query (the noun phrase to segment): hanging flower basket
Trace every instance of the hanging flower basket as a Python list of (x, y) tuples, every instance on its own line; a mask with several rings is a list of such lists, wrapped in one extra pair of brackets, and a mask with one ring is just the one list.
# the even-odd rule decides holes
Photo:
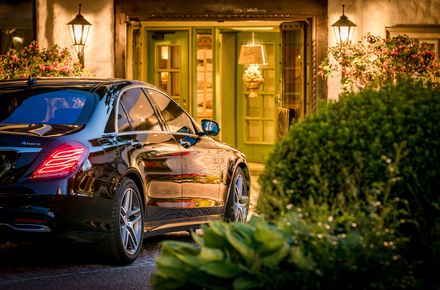
[(251, 82), (246, 82), (246, 88), (250, 90), (253, 89), (259, 89), (260, 85), (261, 87), (262, 82), (258, 81), (249, 81)]
[(252, 93), (256, 94), (256, 92), (264, 81), (264, 79), (259, 69), (259, 65), (251, 64), (245, 71), (243, 75), (243, 80), (245, 85), (248, 90), (253, 91)]

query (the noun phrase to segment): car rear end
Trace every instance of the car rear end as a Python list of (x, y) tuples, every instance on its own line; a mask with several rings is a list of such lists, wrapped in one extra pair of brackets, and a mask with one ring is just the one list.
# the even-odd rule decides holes
[(0, 239), (9, 240), (14, 237), (33, 235), (33, 237), (62, 232), (75, 237), (75, 231), (92, 226), (83, 223), (88, 219), (80, 217), (90, 215), (95, 210), (88, 199), (76, 196), (72, 197), (70, 193), (77, 176), (90, 167), (88, 163), (89, 147), (76, 137), (83, 129), (96, 101), (96, 97), (90, 93), (90, 86), (79, 86), (74, 88), (46, 85), (28, 86), (25, 81), (21, 83), (15, 82), (0, 84), (0, 158)]

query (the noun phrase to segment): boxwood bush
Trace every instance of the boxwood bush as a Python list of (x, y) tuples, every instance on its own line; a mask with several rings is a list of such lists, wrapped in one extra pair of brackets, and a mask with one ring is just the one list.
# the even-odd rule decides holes
[[(260, 179), (261, 191), (257, 206), (259, 212), (269, 219), (275, 219), (295, 207), (306, 207), (310, 199), (315, 204), (325, 205), (336, 213), (341, 206), (341, 201), (354, 205), (370, 200), (377, 204), (389, 206), (390, 200), (397, 203), (392, 208), (400, 222), (395, 228), (400, 238), (409, 240), (404, 259), (414, 265), (418, 286), (436, 281), (436, 274), (431, 265), (439, 265), (440, 259), (440, 125), (440, 88), (426, 88), (412, 82), (402, 82), (396, 85), (386, 86), (379, 90), (366, 90), (356, 94), (349, 94), (342, 96), (339, 102), (327, 105), (318, 113), (307, 118), (303, 122), (293, 125), (287, 137), (276, 145), (275, 150), (267, 161), (266, 168)], [(351, 208), (358, 214), (371, 215), (371, 208), (365, 203), (357, 209)], [(376, 222), (387, 223), (383, 219)]]

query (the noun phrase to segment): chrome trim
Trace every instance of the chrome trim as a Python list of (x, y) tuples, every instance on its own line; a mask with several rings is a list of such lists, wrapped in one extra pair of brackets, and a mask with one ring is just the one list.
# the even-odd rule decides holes
[[(223, 221), (223, 216), (219, 214), (204, 216), (199, 216), (192, 218), (184, 218), (172, 221), (170, 224), (169, 221), (151, 222), (153, 223), (144, 222), (144, 232), (156, 231), (175, 228), (180, 227), (184, 227), (204, 224), (213, 221)], [(158, 224), (160, 225), (153, 225)]]
[(5, 223), (0, 223), (0, 226), (6, 226), (16, 231), (23, 232), (52, 232), (52, 230), (48, 227), (44, 225), (34, 224), (15, 224), (15, 226)]

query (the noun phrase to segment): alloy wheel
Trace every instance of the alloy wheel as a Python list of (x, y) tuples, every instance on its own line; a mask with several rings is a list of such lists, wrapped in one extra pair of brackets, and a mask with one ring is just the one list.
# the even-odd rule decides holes
[(247, 220), (248, 208), (248, 197), (246, 194), (246, 187), (245, 180), (242, 174), (238, 174), (235, 180), (233, 193), (234, 195), (233, 208), (233, 212), (234, 220), (237, 221), (244, 222)]
[(141, 243), (142, 232), (143, 228), (142, 221), (141, 203), (134, 189), (130, 187), (127, 187), (123, 194), (120, 210), (120, 230), (121, 234), (122, 244), (126, 252), (131, 255), (135, 254), (139, 247)]

